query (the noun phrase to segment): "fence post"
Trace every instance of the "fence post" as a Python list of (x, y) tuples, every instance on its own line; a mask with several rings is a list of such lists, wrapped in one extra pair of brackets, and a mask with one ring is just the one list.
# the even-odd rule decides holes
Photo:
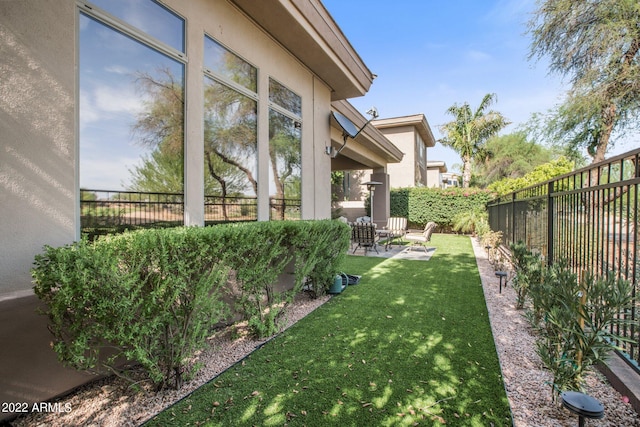
[(554, 199), (552, 194), (554, 190), (553, 181), (548, 183), (547, 196), (547, 265), (552, 265), (554, 261), (554, 218)]
[(511, 222), (511, 244), (515, 244), (516, 243), (515, 239), (516, 235), (516, 208), (515, 210), (516, 202), (516, 192), (513, 192), (511, 196), (511, 217), (512, 215)]

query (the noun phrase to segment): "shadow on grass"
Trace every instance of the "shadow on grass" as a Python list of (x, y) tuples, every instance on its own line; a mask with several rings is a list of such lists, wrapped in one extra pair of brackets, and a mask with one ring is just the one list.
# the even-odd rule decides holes
[(149, 422), (148, 425), (259, 425), (352, 426), (375, 425), (437, 425), (502, 426), (511, 425), (510, 413), (491, 332), (479, 276), (468, 238), (453, 236), (439, 236), (433, 241), (437, 252), (429, 262), (357, 257), (349, 257), (344, 267), (345, 273), (363, 275), (360, 284), (351, 286), (248, 358)]

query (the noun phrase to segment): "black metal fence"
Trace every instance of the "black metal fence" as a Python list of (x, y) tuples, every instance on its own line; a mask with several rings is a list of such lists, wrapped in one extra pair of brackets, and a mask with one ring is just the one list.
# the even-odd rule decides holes
[[(178, 226), (184, 224), (184, 195), (180, 193), (163, 193), (82, 189), (80, 206), (81, 214), (81, 228), (83, 233), (90, 236), (120, 232), (127, 229)], [(205, 196), (204, 203), (205, 224), (209, 225), (221, 223), (253, 221), (257, 221), (257, 197), (237, 197)], [(301, 218), (301, 199), (288, 199), (270, 198), (270, 220), (295, 220)]]
[(257, 221), (257, 197), (233, 197), (211, 196), (205, 196), (205, 224), (209, 225), (219, 223)]
[(301, 219), (301, 199), (295, 199), (273, 198), (270, 198), (270, 220), (297, 220)]
[(175, 193), (161, 193), (80, 189), (80, 196), (81, 231), (89, 236), (119, 232), (128, 229), (147, 227), (167, 227), (180, 225), (184, 223), (183, 195)]
[[(640, 148), (541, 184), (529, 187), (493, 201), (488, 205), (489, 221), (492, 231), (503, 231), (503, 243), (508, 246), (519, 241), (524, 242), (530, 250), (540, 253), (549, 264), (564, 258), (580, 277), (586, 270), (600, 277), (612, 271), (617, 277), (630, 281), (633, 285), (633, 304), (620, 313), (621, 317), (637, 321), (640, 317), (640, 302), (638, 295), (640, 280), (638, 213), (640, 192)], [(640, 361), (639, 345), (640, 329), (632, 325), (615, 332), (634, 341), (617, 343), (637, 369)]]

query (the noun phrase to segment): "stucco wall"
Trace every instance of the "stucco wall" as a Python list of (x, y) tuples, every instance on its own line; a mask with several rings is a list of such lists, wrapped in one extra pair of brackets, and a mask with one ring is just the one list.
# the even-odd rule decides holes
[[(31, 280), (29, 272), (35, 256), (45, 244), (56, 246), (72, 242), (79, 237), (77, 150), (76, 3), (70, 0), (32, 1), (8, 0), (0, 1), (0, 175), (0, 205), (3, 211), (0, 232), (0, 299), (30, 294)], [(302, 218), (330, 218), (330, 158), (324, 154), (324, 147), (330, 144), (329, 118), (331, 90), (307, 68), (234, 6), (226, 1), (194, 0), (168, 0), (164, 3), (184, 17), (187, 23), (186, 110), (185, 220), (188, 225), (204, 225), (203, 190), (203, 37), (206, 33), (258, 68), (259, 122), (259, 220), (269, 219), (268, 130), (268, 78), (274, 78), (302, 97)]]
[(398, 163), (390, 163), (387, 167), (388, 173), (390, 177), (390, 188), (398, 188), (411, 187), (415, 186), (415, 164), (416, 160), (415, 145), (415, 128), (412, 126), (401, 126), (401, 127), (386, 129), (381, 129), (382, 133), (396, 146), (405, 153), (402, 162)]
[(75, 2), (67, 0), (51, 0), (47, 2), (31, 1), (10, 0), (0, 2), (0, 207), (0, 299), (30, 293), (31, 281), (29, 272), (35, 254), (41, 251), (44, 244), (59, 245), (71, 242), (76, 238), (76, 194), (74, 187), (76, 173), (75, 112)]
[[(0, 337), (14, 344), (3, 362), (1, 397), (8, 401), (44, 401), (86, 381), (85, 375), (74, 376), (62, 368), (49, 346), (49, 335), (43, 318), (35, 313), (36, 299), (32, 294), (30, 271), (35, 255), (41, 252), (44, 245), (61, 246), (79, 238), (77, 107), (77, 8), (75, 0), (0, 0), (0, 300), (7, 321), (0, 323)], [(324, 154), (324, 147), (330, 144), (329, 122), (331, 89), (310, 70), (230, 3), (224, 0), (166, 0), (164, 3), (186, 18), (187, 24), (185, 189), (186, 193), (186, 222), (190, 225), (204, 224), (203, 193), (203, 37), (205, 32), (258, 68), (259, 114), (259, 219), (265, 220), (269, 217), (268, 194), (268, 81), (271, 76), (302, 97), (302, 218), (330, 218), (330, 158)], [(0, 414), (0, 420), (12, 414)]]

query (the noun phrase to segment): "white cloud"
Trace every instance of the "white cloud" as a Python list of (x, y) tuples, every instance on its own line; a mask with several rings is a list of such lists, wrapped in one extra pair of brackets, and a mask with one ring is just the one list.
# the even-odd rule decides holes
[(123, 189), (130, 184), (130, 174), (129, 169), (139, 161), (139, 158), (131, 157), (120, 157), (111, 159), (85, 158), (81, 158), (80, 169), (80, 184), (82, 188), (105, 190), (114, 190)]
[(118, 74), (123, 75), (127, 75), (131, 74), (131, 70), (123, 66), (115, 64), (108, 66), (104, 70), (110, 73)]
[(142, 103), (140, 98), (136, 95), (131, 87), (121, 87), (99, 86), (95, 88), (93, 95), (94, 95), (96, 108), (105, 112), (118, 113), (123, 112), (133, 114), (135, 114), (142, 110)]
[(98, 121), (100, 118), (100, 113), (92, 101), (91, 103), (91, 96), (85, 91), (80, 90), (80, 105), (81, 109), (80, 116), (80, 127), (82, 128), (86, 126), (87, 124)]
[(471, 50), (466, 53), (466, 55), (470, 60), (475, 61), (488, 61), (492, 59), (491, 55), (485, 52), (477, 50)]

